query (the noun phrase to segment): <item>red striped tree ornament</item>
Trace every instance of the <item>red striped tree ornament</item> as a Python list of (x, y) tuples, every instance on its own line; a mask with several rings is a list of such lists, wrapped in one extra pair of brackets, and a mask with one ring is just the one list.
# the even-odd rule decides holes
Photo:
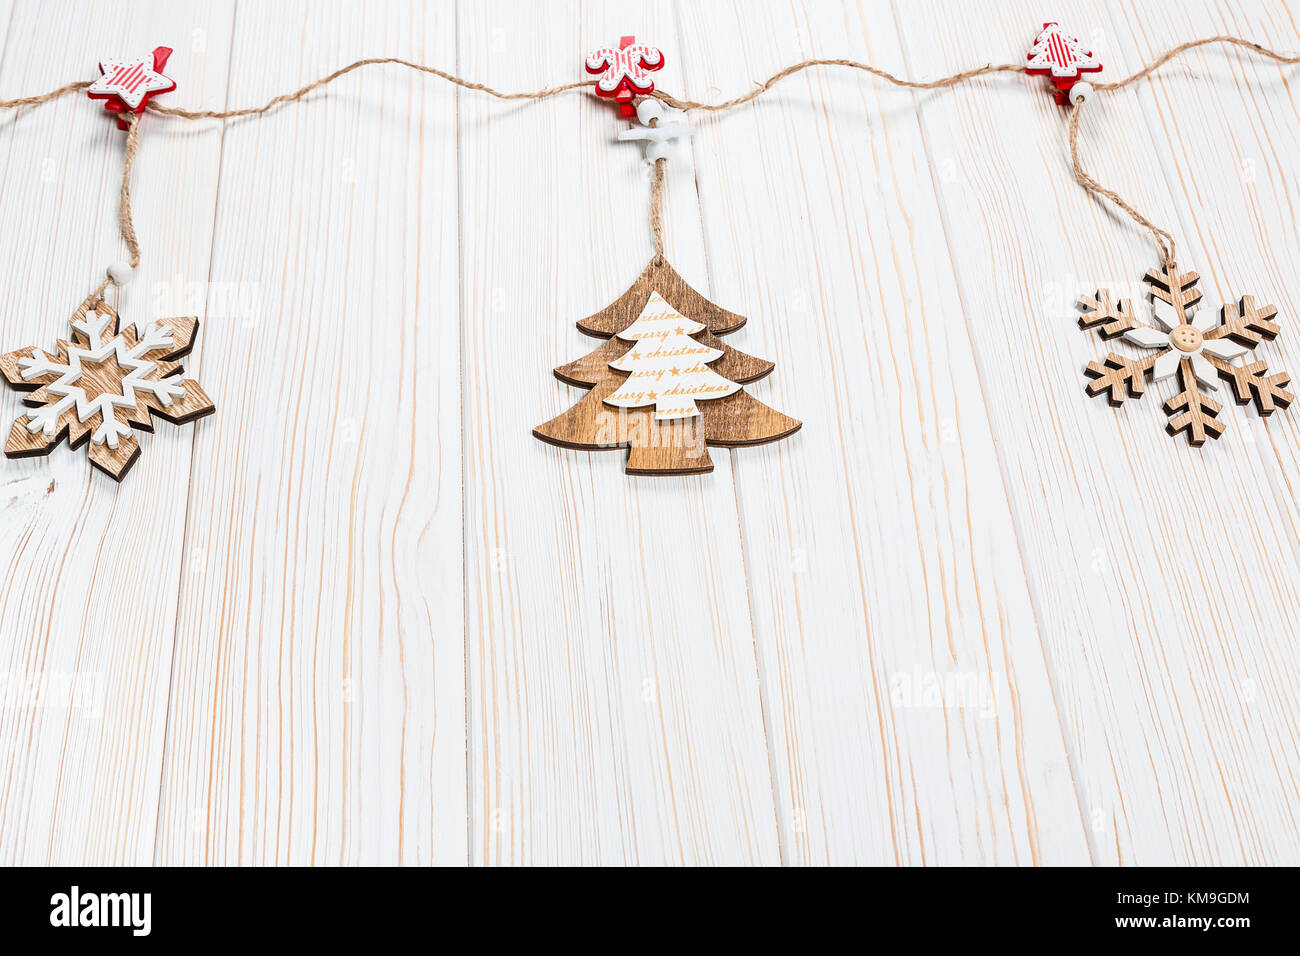
[(1045, 22), (1027, 56), (1026, 69), (1028, 75), (1048, 75), (1054, 87), (1055, 100), (1059, 105), (1068, 102), (1069, 91), (1084, 73), (1096, 73), (1102, 71), (1102, 65), (1090, 50), (1086, 50), (1078, 38), (1063, 32), (1057, 22)]

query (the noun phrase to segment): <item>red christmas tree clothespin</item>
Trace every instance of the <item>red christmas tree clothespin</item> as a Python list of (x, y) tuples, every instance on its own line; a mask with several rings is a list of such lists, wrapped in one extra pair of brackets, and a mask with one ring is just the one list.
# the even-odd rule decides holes
[(1059, 104), (1067, 103), (1070, 89), (1081, 79), (1081, 74), (1101, 72), (1103, 66), (1090, 51), (1084, 48), (1079, 39), (1061, 31), (1059, 24), (1055, 22), (1046, 22), (1028, 54), (1026, 72), (1030, 75), (1049, 75), (1054, 86), (1055, 101)]
[(102, 74), (86, 91), (90, 98), (104, 100), (105, 109), (117, 115), (117, 126), (123, 130), (129, 129), (124, 113), (141, 114), (151, 96), (174, 90), (176, 86), (174, 81), (161, 73), (173, 49), (159, 46), (150, 54), (134, 60), (103, 59), (98, 63)]
[(648, 72), (660, 70), (664, 64), (664, 57), (660, 50), (645, 44), (637, 44), (634, 36), (623, 36), (618, 49), (602, 48), (590, 53), (584, 62), (588, 74), (599, 75), (595, 88), (596, 94), (601, 97), (614, 99), (619, 104), (623, 117), (631, 117), (635, 112), (632, 103), (635, 96), (648, 94), (654, 91), (654, 84)]

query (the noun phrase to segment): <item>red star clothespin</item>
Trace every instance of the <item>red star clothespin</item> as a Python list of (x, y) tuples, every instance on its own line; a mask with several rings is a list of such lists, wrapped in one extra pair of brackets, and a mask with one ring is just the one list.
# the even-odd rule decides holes
[(596, 94), (601, 97), (614, 99), (619, 104), (623, 117), (631, 117), (635, 111), (631, 101), (638, 95), (646, 95), (654, 91), (654, 84), (648, 73), (663, 68), (664, 56), (658, 49), (635, 42), (635, 36), (623, 36), (620, 41), (619, 49), (601, 48), (589, 54), (584, 62), (588, 74), (599, 75), (595, 88)]
[(1083, 47), (1079, 39), (1061, 31), (1059, 24), (1055, 22), (1046, 22), (1028, 54), (1026, 72), (1030, 75), (1049, 75), (1055, 88), (1055, 101), (1059, 104), (1067, 103), (1070, 89), (1081, 79), (1081, 74), (1100, 72), (1103, 66), (1092, 53)]
[(159, 46), (149, 55), (130, 61), (111, 59), (101, 60), (99, 66), (102, 74), (86, 91), (90, 98), (104, 100), (105, 109), (117, 115), (118, 128), (126, 131), (129, 127), (123, 114), (130, 113), (141, 114), (151, 96), (176, 89), (175, 82), (161, 73), (173, 49)]

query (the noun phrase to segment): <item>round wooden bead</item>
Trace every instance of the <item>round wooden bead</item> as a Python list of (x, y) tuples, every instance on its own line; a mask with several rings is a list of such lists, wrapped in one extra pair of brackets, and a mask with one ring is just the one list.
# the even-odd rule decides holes
[(657, 99), (646, 97), (639, 102), (636, 108), (637, 116), (640, 123), (645, 126), (650, 126), (652, 120), (663, 118), (663, 108)]
[(132, 279), (133, 275), (133, 270), (131, 266), (124, 261), (117, 261), (108, 268), (107, 273), (110, 280), (119, 287), (124, 285)]
[(1073, 84), (1069, 92), (1070, 101), (1073, 105), (1077, 105), (1085, 101), (1090, 98), (1094, 91), (1093, 87), (1090, 83), (1081, 80)]

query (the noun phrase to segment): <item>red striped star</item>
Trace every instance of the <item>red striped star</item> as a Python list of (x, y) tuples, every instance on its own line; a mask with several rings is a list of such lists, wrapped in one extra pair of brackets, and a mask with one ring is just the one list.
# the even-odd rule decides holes
[(118, 126), (123, 129), (128, 128), (121, 115), (126, 112), (141, 114), (151, 96), (176, 89), (175, 82), (161, 73), (173, 49), (159, 46), (150, 54), (135, 60), (103, 59), (99, 65), (102, 75), (86, 90), (90, 98), (105, 100), (105, 108), (118, 115)]

